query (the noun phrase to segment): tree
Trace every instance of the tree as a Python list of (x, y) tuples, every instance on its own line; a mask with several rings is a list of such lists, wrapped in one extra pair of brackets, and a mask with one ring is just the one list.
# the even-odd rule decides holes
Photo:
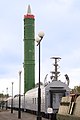
[(80, 93), (80, 86), (74, 86), (74, 87), (71, 91), (71, 93)]

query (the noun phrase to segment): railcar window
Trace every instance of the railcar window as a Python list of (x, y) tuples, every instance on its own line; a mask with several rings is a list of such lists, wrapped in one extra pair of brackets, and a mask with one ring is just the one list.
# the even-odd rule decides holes
[(37, 99), (37, 104), (38, 102), (38, 97)]
[(35, 99), (35, 105), (36, 103), (36, 97)]
[(34, 105), (34, 98), (32, 98), (33, 103)]

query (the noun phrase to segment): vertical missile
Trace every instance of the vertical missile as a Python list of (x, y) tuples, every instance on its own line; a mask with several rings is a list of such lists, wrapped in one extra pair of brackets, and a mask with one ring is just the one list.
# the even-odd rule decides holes
[(24, 15), (24, 93), (29, 90), (35, 87), (35, 37), (34, 33), (35, 35), (35, 29), (34, 31), (35, 27), (35, 22), (34, 24), (35, 20), (34, 16), (35, 15), (31, 14), (31, 9), (29, 4), (28, 8), (27, 13), (28, 14)]

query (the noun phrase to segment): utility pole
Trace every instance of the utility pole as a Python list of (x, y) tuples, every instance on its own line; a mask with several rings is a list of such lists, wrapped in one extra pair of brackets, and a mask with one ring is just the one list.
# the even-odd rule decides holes
[(14, 83), (12, 81), (12, 94), (11, 105), (11, 113), (13, 113), (13, 85)]
[(21, 72), (23, 71), (19, 71), (19, 105), (18, 116), (19, 120), (21, 117)]

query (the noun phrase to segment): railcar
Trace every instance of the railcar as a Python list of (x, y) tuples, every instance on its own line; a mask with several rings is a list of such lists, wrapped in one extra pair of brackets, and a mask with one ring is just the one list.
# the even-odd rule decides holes
[[(41, 113), (43, 114), (47, 114), (47, 110), (49, 107), (53, 109), (53, 113), (57, 113), (59, 108), (60, 102), (62, 97), (65, 96), (70, 95), (70, 90), (68, 86), (66, 86), (68, 85), (64, 83), (59, 80), (57, 81), (53, 81), (47, 84), (46, 86), (42, 85), (41, 86)], [(24, 110), (35, 113), (37, 112), (38, 104), (38, 87), (37, 87), (35, 88), (34, 88), (26, 92), (25, 96), (21, 96), (21, 109)], [(19, 96), (17, 96), (13, 98), (13, 107), (14, 109), (18, 109), (19, 107)], [(9, 108), (11, 107), (11, 103), (10, 100), (12, 99), (9, 99), (8, 102), (8, 104), (7, 104)]]
[[(60, 105), (61, 99), (61, 98), (65, 96), (69, 96), (70, 94), (69, 81), (69, 77), (67, 77), (68, 84), (64, 83), (59, 80), (58, 81), (59, 73), (61, 72), (57, 71), (58, 67), (57, 61), (58, 62), (61, 58), (59, 57), (53, 57), (51, 58), (55, 60), (55, 64), (53, 64), (55, 68), (55, 71), (50, 72), (52, 73), (52, 76), (49, 78), (51, 78), (51, 82), (46, 82), (45, 83), (44, 85), (40, 85), (41, 91), (41, 111), (42, 115), (46, 115), (48, 112), (48, 108), (52, 108), (53, 115), (54, 113), (55, 115), (58, 111)], [(37, 113), (38, 107), (38, 86), (26, 92), (24, 96), (21, 96), (21, 109), (27, 111), (35, 113)], [(19, 107), (19, 96), (16, 96), (13, 100), (13, 107), (14, 109), (18, 109)], [(9, 100), (8, 106), (12, 106), (10, 104), (10, 102)], [(47, 76), (46, 74), (45, 80), (45, 82), (47, 78)]]

